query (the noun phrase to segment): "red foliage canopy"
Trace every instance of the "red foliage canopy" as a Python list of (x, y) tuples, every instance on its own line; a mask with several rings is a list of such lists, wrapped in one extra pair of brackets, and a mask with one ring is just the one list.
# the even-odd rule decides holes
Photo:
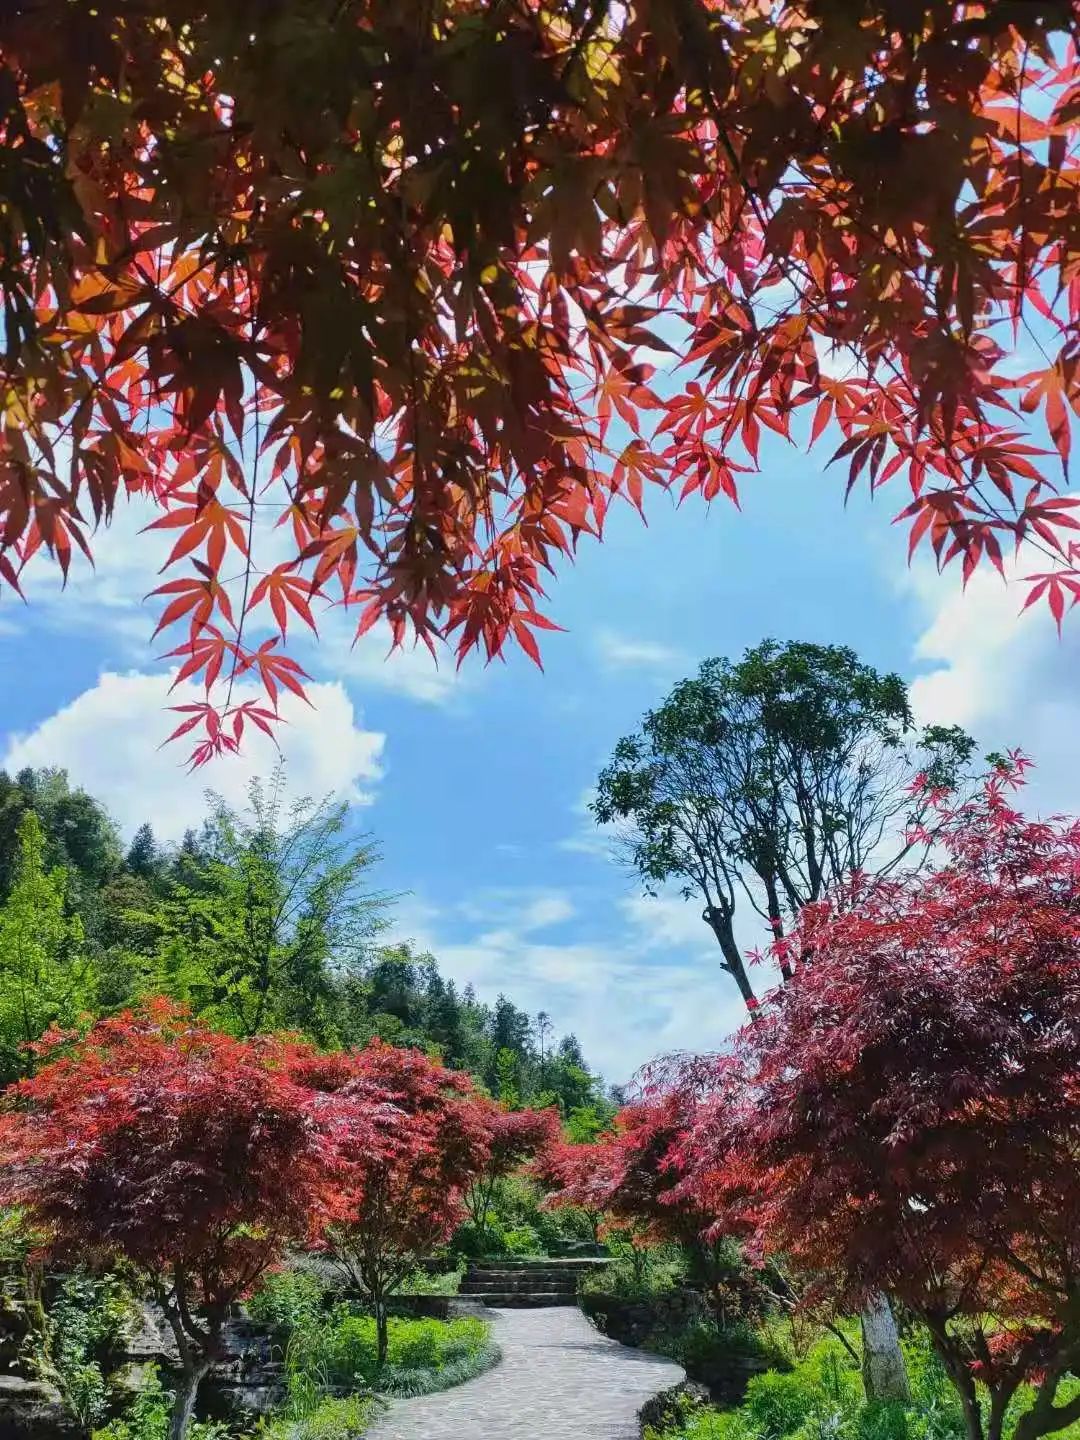
[(678, 1153), (690, 1172), (686, 1192), (725, 1225), (742, 1224), (763, 1252), (787, 1254), (838, 1299), (854, 1304), (876, 1289), (897, 1295), (925, 1322), (964, 1402), (972, 1436), (983, 1434), (974, 1373), (990, 1386), (989, 1434), (999, 1436), (1006, 1406), (1023, 1379), (1042, 1378), (1034, 1405), (1015, 1433), (1028, 1440), (1080, 1416), (1080, 1399), (1056, 1405), (1057, 1383), (1080, 1362), (1080, 830), (1080, 821), (1027, 821), (1009, 805), (1008, 788), (1021, 780), (1024, 761), (1016, 756), (977, 800), (952, 814), (940, 839), (948, 852), (940, 868), (925, 874), (859, 883), (843, 905), (811, 905), (783, 945), (797, 973), (743, 1033), (736, 1056), (716, 1066), (714, 1099), (706, 1103)]
[(70, 1257), (94, 1253), (126, 1257), (153, 1278), (184, 1272), (188, 1301), (223, 1307), (242, 1295), (289, 1242), (308, 1240), (325, 1214), (328, 1195), (327, 1146), (313, 1118), (309, 1095), (281, 1072), (278, 1049), (270, 1042), (244, 1042), (208, 1030), (165, 1001), (154, 1001), (142, 1011), (102, 1020), (80, 1041), (52, 1032), (38, 1047), (44, 1063), (34, 1076), (9, 1088), (0, 1125), (0, 1195), (5, 1203), (25, 1206), (44, 1233), (50, 1251)]
[(384, 1296), (416, 1263), (448, 1238), (464, 1216), (464, 1191), (482, 1169), (490, 1152), (489, 1109), (478, 1101), (467, 1078), (440, 1065), (417, 1050), (395, 1049), (376, 1040), (361, 1051), (317, 1057), (301, 1054), (290, 1071), (298, 1083), (330, 1098), (323, 1108), (323, 1125), (333, 1144), (336, 1160), (336, 1193), (328, 1243), (336, 1258), (374, 1302), (382, 1326)]
[(489, 1142), (488, 1156), (482, 1170), (468, 1192), (467, 1201), (472, 1220), (480, 1229), (484, 1229), (497, 1182), (523, 1167), (526, 1162), (547, 1151), (558, 1141), (561, 1129), (558, 1111), (552, 1107), (542, 1110), (510, 1110), (489, 1101), (485, 1108)]
[(52, 1033), (37, 1047), (45, 1062), (35, 1075), (9, 1088), (0, 1120), (0, 1202), (24, 1206), (54, 1255), (84, 1260), (90, 1255), (126, 1258), (140, 1268), (153, 1287), (177, 1342), (184, 1375), (175, 1395), (170, 1436), (179, 1440), (190, 1422), (200, 1381), (218, 1354), (228, 1310), (281, 1255), (285, 1245), (312, 1240), (330, 1211), (333, 1152), (314, 1114), (312, 1095), (285, 1074), (286, 1051), (272, 1041), (245, 1042), (207, 1030), (166, 1001), (154, 1001), (141, 1011), (99, 1021), (83, 1040)]
[[(911, 540), (970, 569), (1025, 539), (1048, 556), (1030, 591), (1059, 618), (1080, 591), (1076, 521), (1039, 449), (1043, 422), (1064, 465), (1080, 400), (1077, 10), (1070, 0), (867, 0), (845, 5), (816, 0), (510, 0), (244, 0), (226, 5), (163, 0), (150, 9), (109, 0), (39, 0), (5, 6), (0, 21), (0, 133), (6, 150), (0, 255), (5, 341), (0, 458), (0, 576), (11, 586), (43, 546), (64, 568), (124, 492), (148, 497), (162, 512), (153, 525), (174, 534), (161, 626), (177, 625), (179, 674), (206, 682), (207, 701), (186, 711), (181, 730), (202, 728), (196, 761), (237, 744), (247, 722), (269, 727), (280, 688), (301, 691), (304, 674), (282, 648), (289, 616), (314, 627), (316, 598), (357, 606), (359, 634), (385, 616), (394, 636), (446, 637), (496, 654), (509, 636), (535, 657), (542, 574), (586, 532), (599, 533), (613, 496), (641, 506), (646, 485), (735, 499), (738, 472), (757, 467), (761, 434), (833, 436), (850, 485), (905, 477)], [(279, 562), (250, 553), (258, 507), (292, 529), (292, 547)], [(233, 680), (258, 677), (272, 703), (232, 702)], [(1018, 377), (1011, 346), (1022, 331), (1036, 368)], [(672, 356), (663, 384), (653, 371), (657, 354)]]
[(673, 1093), (655, 1096), (619, 1110), (613, 1131), (593, 1144), (560, 1144), (549, 1149), (543, 1163), (543, 1176), (553, 1187), (552, 1205), (571, 1204), (605, 1217), (604, 1223), (631, 1230), (637, 1239), (651, 1245), (671, 1240), (695, 1245), (711, 1222), (682, 1187), (686, 1172), (677, 1157), (691, 1114), (682, 1095)]

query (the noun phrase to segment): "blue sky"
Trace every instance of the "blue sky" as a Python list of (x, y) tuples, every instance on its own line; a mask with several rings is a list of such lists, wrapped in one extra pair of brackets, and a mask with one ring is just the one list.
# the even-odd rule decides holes
[[(291, 706), (284, 744), (294, 788), (306, 793), (334, 791), (355, 801), (357, 825), (374, 833), (384, 853), (378, 883), (401, 893), (394, 931), (434, 951), (444, 971), (491, 999), (501, 990), (527, 1009), (547, 1009), (559, 1030), (575, 1030), (592, 1062), (617, 1082), (658, 1051), (715, 1048), (741, 1019), (736, 996), (696, 908), (673, 895), (645, 901), (584, 813), (589, 788), (617, 738), (704, 656), (740, 653), (767, 636), (850, 644), (866, 661), (909, 677), (920, 719), (967, 724), (986, 748), (1022, 744), (1039, 763), (1031, 804), (1047, 811), (1080, 805), (1074, 753), (1080, 725), (1076, 624), (1059, 643), (1044, 612), (1018, 617), (1021, 594), (987, 574), (962, 594), (958, 576), (905, 565), (906, 537), (888, 522), (904, 500), (900, 489), (842, 507), (842, 476), (779, 441), (763, 454), (763, 475), (743, 477), (743, 509), (651, 497), (647, 529), (628, 507), (612, 511), (604, 545), (586, 542), (552, 588), (548, 611), (568, 632), (544, 636), (545, 674), (517, 655), (505, 664), (432, 667), (422, 651), (385, 659), (385, 636), (374, 633), (352, 651), (343, 619), (328, 617), (322, 644), (300, 653), (314, 679), (315, 711)], [(199, 815), (205, 785), (238, 799), (249, 777), (274, 763), (266, 744), (189, 778), (182, 748), (155, 749), (168, 730), (166, 668), (152, 660), (153, 607), (139, 604), (161, 559), (156, 538), (138, 535), (139, 515), (121, 513), (112, 532), (97, 539), (98, 570), (81, 569), (63, 596), (44, 567), (31, 579), (29, 606), (0, 597), (0, 764), (58, 764), (107, 803), (128, 833), (146, 817), (165, 838), (175, 838)]]

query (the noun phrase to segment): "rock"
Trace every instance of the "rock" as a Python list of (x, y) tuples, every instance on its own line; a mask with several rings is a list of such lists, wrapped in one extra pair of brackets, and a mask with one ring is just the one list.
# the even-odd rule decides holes
[(710, 1404), (711, 1394), (707, 1387), (689, 1379), (675, 1386), (660, 1392), (647, 1402), (639, 1412), (639, 1423), (643, 1434), (647, 1427), (657, 1431), (675, 1428), (695, 1408)]
[(86, 1433), (76, 1420), (66, 1411), (59, 1390), (46, 1382), (9, 1375), (0, 1375), (0, 1440), (80, 1440)]

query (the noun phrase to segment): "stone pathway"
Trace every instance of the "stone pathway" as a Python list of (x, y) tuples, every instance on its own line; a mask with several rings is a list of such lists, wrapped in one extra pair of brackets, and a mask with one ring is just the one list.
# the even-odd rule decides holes
[(652, 1395), (685, 1379), (683, 1370), (674, 1362), (621, 1345), (600, 1335), (576, 1307), (494, 1310), (493, 1337), (502, 1348), (503, 1360), (490, 1371), (456, 1388), (433, 1395), (395, 1402), (389, 1412), (368, 1431), (366, 1440), (639, 1440), (638, 1411)]

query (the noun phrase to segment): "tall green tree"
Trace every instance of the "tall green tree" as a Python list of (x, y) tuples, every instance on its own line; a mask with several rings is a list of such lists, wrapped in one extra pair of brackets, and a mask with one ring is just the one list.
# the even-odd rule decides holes
[(647, 713), (638, 732), (619, 741), (611, 761), (601, 773), (592, 810), (598, 822), (617, 826), (623, 855), (649, 894), (674, 883), (686, 899), (696, 899), (745, 1001), (756, 1002), (735, 927), (741, 907), (755, 914), (779, 937), (799, 910), (855, 870), (885, 871), (914, 856), (913, 827), (927, 819), (927, 801), (912, 794), (912, 782), (921, 772), (950, 789), (958, 784), (973, 753), (974, 741), (956, 726), (916, 729), (904, 680), (866, 665), (847, 647), (767, 640), (739, 660), (708, 659), (696, 677), (679, 682), (659, 707)]
[(94, 1003), (94, 972), (83, 945), (81, 920), (67, 912), (67, 874), (62, 868), (45, 869), (45, 840), (39, 819), (33, 810), (26, 810), (17, 826), (17, 849), (11, 890), (0, 909), (0, 1081), (5, 1083), (31, 1072), (34, 1063), (26, 1047), (41, 1037), (50, 1024), (71, 1025)]
[(181, 848), (168, 896), (156, 909), (157, 942), (144, 987), (173, 995), (241, 1038), (274, 1029), (299, 1029), (328, 1044), (339, 1040), (338, 990), (348, 977), (360, 974), (383, 922), (386, 898), (369, 888), (368, 875), (378, 856), (371, 842), (350, 832), (347, 805), (327, 800), (286, 802), (282, 769), (267, 782), (253, 781), (244, 812), (211, 795), (210, 823), (197, 845)]
[[(936, 788), (960, 785), (975, 744), (959, 727), (916, 729), (905, 684), (897, 674), (881, 674), (846, 647), (769, 640), (746, 652), (741, 661), (707, 659), (696, 677), (679, 682), (659, 708), (646, 714), (639, 732), (618, 742), (612, 761), (600, 774), (593, 811), (598, 821), (619, 827), (624, 856), (650, 894), (673, 882), (687, 900), (696, 898), (748, 1009), (758, 1004), (735, 929), (740, 906), (756, 913), (779, 939), (804, 906), (820, 898), (854, 871), (883, 873), (928, 851), (932, 807), (925, 788), (912, 789), (916, 777), (926, 774)], [(875, 1378), (877, 1399), (905, 1399), (909, 1390), (892, 1311), (885, 1295), (871, 1296), (861, 1316), (866, 1373)]]

